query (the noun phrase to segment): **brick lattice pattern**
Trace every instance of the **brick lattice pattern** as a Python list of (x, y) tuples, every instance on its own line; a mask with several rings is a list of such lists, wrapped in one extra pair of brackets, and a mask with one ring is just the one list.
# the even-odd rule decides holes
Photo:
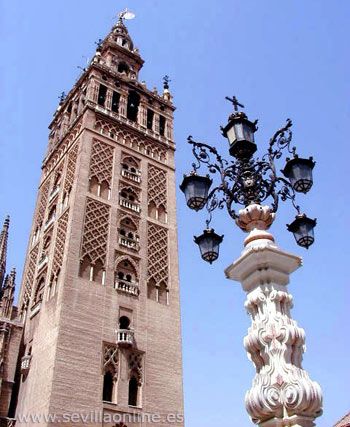
[(95, 200), (87, 198), (85, 218), (82, 247), (81, 252), (81, 260), (87, 255), (90, 259), (92, 264), (99, 260), (105, 265), (106, 260), (108, 237), (109, 220), (110, 210), (109, 206)]
[(39, 245), (36, 245), (34, 249), (31, 251), (26, 273), (25, 276), (25, 288), (24, 292), (23, 301), (29, 302), (32, 291), (32, 289), (34, 281), (36, 268), (39, 249)]
[(78, 154), (78, 150), (79, 146), (77, 142), (70, 151), (68, 156), (68, 160), (66, 174), (64, 185), (64, 190), (65, 192), (69, 192), (71, 190), (74, 180), (76, 165)]
[(112, 147), (99, 141), (94, 141), (92, 153), (91, 158), (90, 170), (90, 174), (89, 179), (96, 177), (100, 184), (104, 181), (108, 183), (109, 189), (111, 186), (113, 166), (113, 151), (114, 151)]
[(58, 221), (58, 225), (53, 260), (52, 273), (57, 274), (61, 267), (63, 260), (64, 250), (68, 223), (69, 211), (67, 210)]
[(156, 167), (152, 165), (148, 165), (148, 203), (153, 202), (158, 207), (162, 204), (166, 210), (167, 208), (167, 175), (166, 171)]
[(158, 284), (163, 281), (163, 282), (168, 283), (168, 231), (164, 228), (152, 223), (148, 223), (148, 279), (154, 279), (157, 285)]
[(45, 182), (40, 191), (40, 200), (37, 217), (37, 223), (40, 227), (42, 223), (43, 223), (45, 215), (47, 204), (48, 196), (50, 188), (50, 180), (49, 180)]

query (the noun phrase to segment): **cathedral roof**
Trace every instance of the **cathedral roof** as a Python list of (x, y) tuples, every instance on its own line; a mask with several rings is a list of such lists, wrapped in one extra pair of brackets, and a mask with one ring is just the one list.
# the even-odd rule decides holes
[(350, 412), (348, 413), (333, 426), (335, 427), (350, 427)]

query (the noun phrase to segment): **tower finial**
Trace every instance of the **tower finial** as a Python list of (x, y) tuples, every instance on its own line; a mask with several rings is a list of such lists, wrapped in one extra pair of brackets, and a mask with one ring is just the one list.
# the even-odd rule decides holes
[(4, 222), (3, 229), (0, 235), (0, 290), (1, 290), (5, 275), (6, 268), (7, 246), (8, 238), (8, 234), (10, 219), (9, 215), (8, 214)]
[(118, 13), (118, 17), (120, 22), (122, 22), (123, 19), (129, 20), (135, 18), (135, 14), (134, 13), (130, 11), (126, 8), (125, 10)]
[(165, 75), (163, 78), (163, 85), (164, 89), (169, 89), (169, 82), (171, 82), (171, 81), (168, 75)]

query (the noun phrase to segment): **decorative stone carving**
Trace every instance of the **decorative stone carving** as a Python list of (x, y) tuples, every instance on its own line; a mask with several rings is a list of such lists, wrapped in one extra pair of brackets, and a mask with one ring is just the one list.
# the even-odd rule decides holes
[(68, 155), (68, 160), (65, 179), (64, 186), (64, 192), (68, 192), (69, 193), (72, 187), (74, 180), (75, 173), (76, 167), (76, 163), (77, 161), (79, 144), (77, 142), (71, 149)]
[(150, 164), (148, 166), (148, 203), (153, 202), (158, 207), (162, 204), (166, 210), (167, 208), (167, 173), (166, 171), (156, 167)]
[[(133, 134), (108, 121), (101, 118), (98, 118), (95, 123), (95, 130), (101, 133), (119, 141), (134, 150), (141, 153), (165, 163), (167, 158), (167, 149), (162, 147), (160, 144), (153, 140), (149, 141)], [(120, 103), (120, 109), (122, 106)], [(122, 101), (122, 97), (120, 101)]]
[(158, 284), (163, 281), (166, 284), (168, 284), (168, 233), (167, 229), (159, 226), (155, 224), (149, 222), (148, 225), (148, 280), (154, 279), (156, 284)]
[(89, 178), (90, 179), (94, 177), (96, 178), (99, 184), (105, 181), (111, 189), (111, 185), (113, 166), (113, 154), (114, 150), (110, 145), (94, 140), (93, 143), (93, 147), (91, 157), (90, 171)]
[(109, 223), (110, 207), (98, 201), (88, 198), (87, 198), (85, 218), (81, 256), (82, 260), (86, 255), (91, 259), (91, 264), (95, 264), (99, 259), (105, 266), (106, 259)]
[(31, 296), (32, 291), (32, 287), (34, 282), (35, 275), (39, 249), (39, 245), (36, 245), (32, 251), (30, 253), (29, 261), (26, 269), (25, 278), (24, 292), (23, 296), (22, 301), (29, 301)]
[(252, 241), (264, 238), (268, 240), (274, 241), (273, 236), (265, 231), (270, 227), (275, 218), (275, 213), (270, 213), (270, 206), (263, 206), (256, 204), (252, 204), (243, 209), (239, 210), (239, 218), (236, 219), (236, 223), (244, 232), (248, 232), (249, 234), (245, 241), (245, 245)]
[(268, 208), (251, 205), (245, 210), (240, 211), (239, 226), (247, 231), (254, 232), (252, 240), (246, 239), (246, 246), (240, 257), (224, 271), (229, 279), (240, 281), (247, 294), (246, 308), (253, 322), (244, 341), (244, 345), (257, 371), (252, 387), (246, 394), (246, 408), (254, 423), (264, 427), (281, 426), (298, 426), (309, 427), (314, 426), (314, 419), (322, 414), (322, 395), (320, 386), (309, 378), (308, 374), (302, 367), (302, 356), (305, 349), (305, 333), (291, 317), (292, 297), (286, 286), (289, 282), (289, 275), (301, 265), (302, 261), (300, 257), (280, 250), (273, 242), (266, 230), (274, 219)]
[(128, 359), (129, 365), (129, 377), (133, 376), (131, 375), (136, 375), (139, 387), (140, 386), (142, 386), (143, 382), (143, 354), (132, 351), (129, 355)]
[(40, 226), (41, 226), (45, 217), (46, 207), (47, 207), (47, 203), (50, 187), (50, 179), (48, 179), (42, 186), (40, 190), (40, 201), (37, 215), (37, 219), (36, 223)]
[(117, 380), (118, 375), (119, 359), (119, 354), (118, 347), (113, 345), (107, 344), (105, 344), (104, 349), (104, 358), (103, 369), (103, 373), (107, 371), (108, 370), (112, 371), (115, 380)]
[(52, 271), (53, 274), (57, 275), (61, 267), (63, 260), (64, 251), (67, 229), (68, 223), (69, 211), (67, 210), (61, 217), (58, 222), (58, 226), (57, 231), (55, 245), (53, 260)]

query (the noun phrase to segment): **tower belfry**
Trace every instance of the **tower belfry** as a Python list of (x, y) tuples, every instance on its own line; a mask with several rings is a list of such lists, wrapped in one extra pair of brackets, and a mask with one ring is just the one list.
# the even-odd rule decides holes
[[(16, 414), (53, 414), (58, 425), (64, 415), (90, 416), (88, 425), (105, 426), (125, 425), (130, 426), (172, 425), (183, 426), (182, 366), (175, 188), (173, 121), (174, 108), (167, 78), (163, 94), (148, 90), (144, 82), (139, 82), (139, 72), (144, 62), (134, 44), (124, 23), (125, 14), (121, 14), (109, 34), (97, 43), (96, 53), (70, 92), (62, 97), (51, 124), (48, 146), (43, 162), (41, 178), (19, 298), (20, 317), (24, 325), (22, 364)], [(17, 418), (16, 426), (26, 425)], [(85, 425), (83, 419), (73, 425)]]

